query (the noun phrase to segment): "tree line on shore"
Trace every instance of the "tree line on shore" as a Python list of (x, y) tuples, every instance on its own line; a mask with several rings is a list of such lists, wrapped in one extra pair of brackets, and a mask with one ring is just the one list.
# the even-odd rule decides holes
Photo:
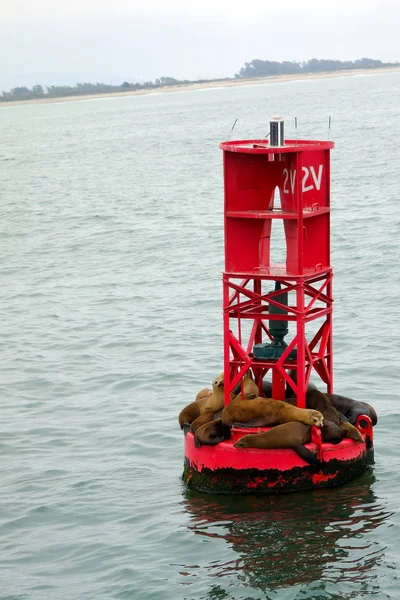
[[(220, 81), (231, 81), (233, 78), (217, 79), (179, 80), (172, 77), (163, 76), (152, 81), (146, 81), (142, 83), (132, 83), (125, 81), (119, 85), (112, 85), (101, 83), (78, 83), (74, 86), (49, 86), (35, 85), (30, 89), (25, 86), (16, 87), (7, 92), (3, 91), (0, 96), (0, 102), (48, 98), (115, 93), (130, 91), (158, 89), (166, 87), (205, 83)], [(288, 61), (281, 62), (255, 59), (246, 63), (234, 77), (235, 80), (251, 79), (259, 77), (274, 76), (307, 73), (321, 73), (342, 70), (382, 68), (393, 66), (398, 66), (399, 63), (384, 63), (379, 60), (364, 58), (353, 61), (346, 61), (319, 59), (315, 58), (304, 62)]]
[(383, 63), (382, 61), (369, 58), (363, 58), (352, 61), (347, 61), (320, 59), (312, 59), (304, 62), (288, 61), (279, 62), (273, 61), (266, 61), (255, 59), (245, 64), (235, 76), (236, 79), (241, 79), (277, 75), (295, 74), (304, 73), (315, 73), (330, 72), (338, 70), (366, 69), (396, 66), (394, 63)]

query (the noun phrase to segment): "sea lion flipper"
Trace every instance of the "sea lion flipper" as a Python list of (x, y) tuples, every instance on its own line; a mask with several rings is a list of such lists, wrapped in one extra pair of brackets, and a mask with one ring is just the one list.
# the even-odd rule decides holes
[(316, 456), (309, 450), (304, 446), (300, 444), (293, 447), (293, 448), (300, 457), (306, 462), (311, 465), (316, 466), (320, 463), (319, 462)]
[(359, 430), (348, 422), (341, 422), (340, 424), (340, 428), (344, 431), (345, 435), (345, 437), (347, 437), (356, 441), (357, 442), (364, 442), (364, 439)]
[(203, 445), (215, 445), (225, 440), (230, 438), (230, 429), (224, 426), (221, 419), (217, 419), (205, 424), (198, 428), (194, 436), (194, 443), (197, 448)]

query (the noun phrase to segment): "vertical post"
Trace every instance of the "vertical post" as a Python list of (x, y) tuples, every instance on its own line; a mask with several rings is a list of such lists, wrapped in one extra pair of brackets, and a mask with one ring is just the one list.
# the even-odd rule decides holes
[[(263, 336), (263, 332), (261, 322), (257, 319), (257, 326), (254, 322), (253, 328), (255, 325), (255, 332), (254, 336), (253, 345), (262, 343)], [(259, 394), (262, 395), (262, 370), (253, 368), (253, 371), (256, 383), (259, 389)], [(255, 293), (261, 296), (262, 290), (262, 279), (253, 279), (253, 289)], [(258, 308), (262, 307), (261, 306), (261, 299), (258, 303)], [(248, 349), (248, 353), (253, 350)]]
[(296, 168), (297, 172), (296, 191), (297, 219), (297, 224), (298, 228), (297, 235), (297, 272), (299, 275), (303, 275), (304, 259), (304, 239), (303, 216), (303, 203), (302, 180), (302, 153), (298, 152), (296, 155)]
[[(330, 311), (327, 315), (327, 319), (329, 331), (329, 335), (327, 347), (328, 352), (327, 363), (328, 370), (329, 374), (329, 381), (327, 385), (327, 393), (333, 393), (333, 350), (332, 327), (332, 314), (333, 306)], [(329, 298), (332, 298), (332, 278), (327, 285), (327, 294)]]
[[(327, 387), (327, 393), (333, 393), (333, 341), (332, 337), (333, 313), (332, 315), (333, 308), (331, 304), (331, 309), (327, 316), (327, 319), (329, 331), (329, 336), (327, 348), (328, 352), (327, 366), (330, 378)], [(326, 149), (325, 153), (326, 175), (326, 192), (327, 206), (330, 207), (330, 151)], [(328, 258), (329, 256), (328, 264), (331, 265), (330, 250), (330, 212), (329, 215), (329, 224), (327, 234)], [(327, 294), (330, 299), (333, 299), (332, 290), (332, 278), (327, 285)]]
[(296, 304), (298, 312), (297, 317), (297, 406), (300, 408), (306, 408), (306, 402), (305, 395), (306, 391), (305, 378), (305, 314), (304, 291), (304, 244), (303, 213), (302, 171), (302, 152), (296, 153), (296, 168), (298, 176), (296, 183), (297, 224), (298, 228), (297, 235), (297, 273), (303, 276), (299, 281), (296, 288)]
[(231, 379), (230, 366), (230, 329), (229, 306), (229, 277), (223, 274), (223, 325), (224, 347), (223, 349), (224, 353), (224, 405), (228, 404), (230, 400), (230, 383)]
[(296, 304), (298, 313), (296, 322), (297, 328), (297, 406), (300, 408), (306, 408), (306, 402), (305, 395), (306, 391), (305, 378), (305, 323), (304, 300), (304, 282), (300, 281), (297, 286), (296, 291)]
[[(261, 297), (262, 287), (262, 281), (259, 279), (254, 279), (253, 286), (254, 292), (260, 295)], [(257, 330), (255, 334), (254, 343), (257, 344), (262, 343), (262, 328), (258, 324)], [(261, 300), (258, 305), (261, 306)]]
[[(326, 150), (324, 154), (325, 155), (326, 173), (326, 206), (330, 209), (330, 154), (330, 150)], [(329, 223), (327, 230), (327, 237), (326, 242), (328, 251), (327, 256), (329, 257), (328, 261), (328, 265), (332, 264), (331, 263), (330, 252), (330, 210), (329, 211), (328, 215)]]

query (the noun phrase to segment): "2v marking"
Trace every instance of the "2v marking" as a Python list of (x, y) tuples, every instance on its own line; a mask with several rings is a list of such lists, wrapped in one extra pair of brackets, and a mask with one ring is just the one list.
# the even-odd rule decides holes
[[(313, 166), (307, 167), (302, 166), (302, 171), (303, 175), (302, 180), (302, 193), (315, 189), (319, 191), (321, 187), (322, 176), (323, 172), (323, 166), (321, 163), (318, 167), (318, 175), (316, 171)], [(283, 171), (284, 179), (283, 193), (288, 194), (290, 193), (294, 194), (296, 178), (296, 169), (289, 169), (285, 168)], [(307, 184), (311, 175), (311, 183)]]

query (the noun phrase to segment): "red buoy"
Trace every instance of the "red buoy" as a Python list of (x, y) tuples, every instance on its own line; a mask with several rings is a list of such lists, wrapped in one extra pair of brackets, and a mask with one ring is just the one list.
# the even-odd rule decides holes
[[(271, 381), (273, 399), (283, 400), (288, 386), (294, 391), (298, 408), (305, 408), (306, 391), (312, 372), (320, 381), (318, 388), (333, 394), (332, 314), (333, 303), (332, 288), (333, 271), (330, 262), (330, 151), (335, 145), (328, 141), (284, 140), (282, 119), (274, 119), (271, 123), (270, 140), (247, 140), (220, 143), (224, 155), (224, 193), (225, 269), (223, 275), (224, 375), (225, 405), (229, 403), (231, 394), (250, 367), (260, 390), (267, 373)], [(311, 443), (307, 445), (319, 458), (319, 467), (310, 466), (292, 450), (236, 449), (232, 446), (241, 436), (258, 430), (235, 428), (231, 439), (212, 446), (195, 447), (192, 433), (185, 435), (185, 465), (184, 480), (195, 488), (213, 492), (242, 493), (248, 491), (278, 492), (337, 485), (357, 476), (373, 461), (373, 438), (371, 420), (364, 415), (356, 425), (363, 435), (364, 444), (346, 438), (336, 445), (321, 442), (320, 430), (314, 428)], [(283, 222), (287, 260), (281, 264), (271, 263), (271, 237), (276, 219)]]

